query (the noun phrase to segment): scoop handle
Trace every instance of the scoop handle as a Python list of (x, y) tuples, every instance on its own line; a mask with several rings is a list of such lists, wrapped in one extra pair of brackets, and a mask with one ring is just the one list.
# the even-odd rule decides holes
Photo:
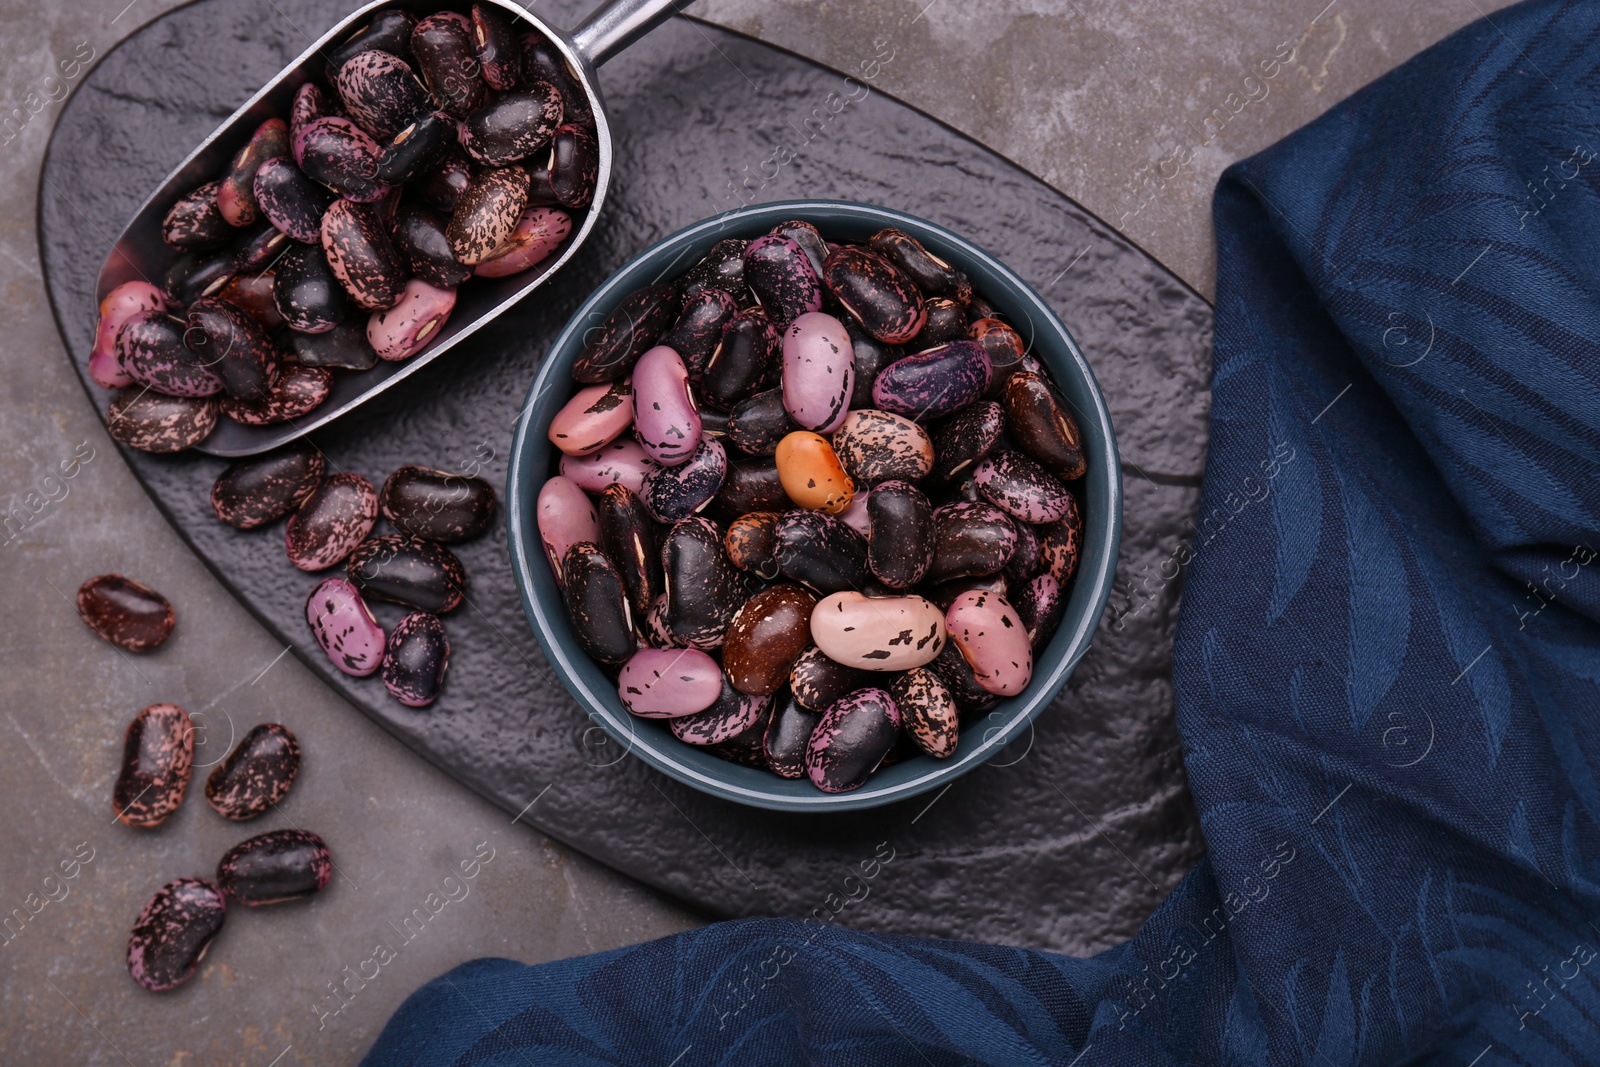
[(573, 45), (585, 60), (598, 67), (633, 43), (668, 18), (686, 8), (694, 0), (609, 0), (591, 13), (571, 34)]

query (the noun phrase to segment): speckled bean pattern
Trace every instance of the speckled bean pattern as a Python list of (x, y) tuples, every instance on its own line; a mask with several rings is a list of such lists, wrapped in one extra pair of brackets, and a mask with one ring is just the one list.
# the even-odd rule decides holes
[(714, 745), (723, 743), (755, 726), (770, 711), (772, 697), (741, 693), (730, 685), (724, 676), (719, 694), (714, 703), (702, 712), (672, 718), (668, 724), (674, 736), (685, 743), (697, 745)]
[(193, 770), (194, 726), (187, 712), (175, 704), (163, 703), (150, 706), (139, 712), (127, 728), (120, 771), (113, 790), (113, 806), (118, 820), (128, 826), (146, 828), (158, 826), (182, 805)]
[(108, 574), (89, 579), (80, 586), (76, 596), (76, 606), (80, 617), (91, 630), (103, 639), (129, 652), (142, 653), (155, 649), (165, 642), (173, 630), (176, 620), (172, 605), (162, 594), (144, 584), (117, 574)]
[(327, 478), (296, 511), (286, 526), (285, 543), (288, 559), (300, 570), (311, 572), (323, 570), (340, 563), (370, 534), (378, 515), (378, 494), (365, 478), (351, 472), (342, 472)]
[(416, 610), (402, 618), (390, 632), (382, 663), (381, 675), (386, 691), (400, 703), (408, 707), (421, 708), (431, 705), (440, 695), (449, 665), (450, 645), (443, 623), (435, 614)]
[(221, 892), (210, 883), (198, 878), (180, 878), (160, 888), (141, 911), (130, 935), (126, 957), (128, 970), (134, 981), (146, 990), (158, 993), (176, 988), (193, 976), (214, 937), (221, 931), (226, 915), (226, 902)]
[(924, 667), (908, 671), (894, 680), (889, 689), (890, 694), (901, 711), (906, 731), (918, 748), (932, 757), (943, 759), (953, 755), (957, 745), (959, 712), (949, 691), (934, 671)]
[(282, 801), (288, 794), (298, 773), (301, 759), (300, 747), (294, 734), (285, 726), (275, 723), (265, 723), (253, 727), (208, 777), (205, 787), (206, 800), (217, 813), (230, 820), (241, 821), (255, 818)]
[(964, 408), (980, 398), (990, 386), (992, 371), (987, 354), (975, 341), (961, 339), (905, 357), (883, 369), (874, 382), (873, 399), (877, 408), (921, 421), (939, 418)]
[(784, 330), (782, 342), (783, 364), (782, 392), (785, 410), (800, 428), (826, 434), (838, 429), (845, 419), (854, 384), (854, 356), (847, 331), (839, 320), (822, 312), (810, 312), (799, 316)]
[(822, 306), (823, 288), (814, 266), (799, 245), (790, 239), (769, 234), (755, 239), (748, 244), (743, 255), (743, 278), (758, 298), (772, 320), (780, 329), (784, 329), (801, 315), (819, 310)]
[(889, 693), (879, 688), (865, 688), (834, 702), (823, 714), (808, 742), (805, 759), (807, 773), (812, 783), (824, 792), (837, 793), (860, 788), (893, 747), (902, 724), (901, 713)]
[(923, 426), (901, 415), (868, 409), (849, 412), (834, 435), (832, 445), (845, 469), (858, 484), (868, 486), (890, 480), (917, 482), (931, 471), (934, 460), (933, 443)]
[(984, 498), (1014, 518), (1029, 524), (1053, 522), (1065, 516), (1070, 506), (1071, 494), (1064, 485), (1037, 462), (1016, 451), (1000, 450), (986, 457), (974, 468), (973, 481)]

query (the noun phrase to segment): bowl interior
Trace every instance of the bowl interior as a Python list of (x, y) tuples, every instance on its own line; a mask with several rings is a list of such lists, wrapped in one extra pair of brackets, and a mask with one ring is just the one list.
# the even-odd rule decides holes
[[(1050, 703), (1087, 649), (1111, 589), (1121, 525), (1121, 481), (1111, 417), (1090, 368), (1069, 332), (1032, 289), (984, 250), (930, 222), (887, 209), (840, 201), (788, 201), (740, 209), (690, 226), (647, 249), (594, 292), (553, 343), (525, 402), (510, 460), (506, 503), (511, 556), (524, 608), (550, 663), (582, 707), (622, 748), (665, 773), (707, 793), (759, 807), (794, 810), (855, 810), (900, 800), (941, 786), (981, 763), (1030, 729), (1031, 721)], [(720, 239), (757, 237), (782, 221), (799, 218), (815, 223), (829, 239), (862, 241), (881, 228), (894, 227), (914, 235), (932, 252), (965, 270), (976, 289), (1000, 311), (1047, 366), (1078, 421), (1088, 458), (1088, 472), (1077, 486), (1084, 519), (1084, 546), (1061, 626), (1037, 659), (1030, 686), (984, 715), (965, 717), (956, 753), (941, 761), (923, 755), (880, 769), (858, 791), (825, 795), (805, 780), (792, 780), (729, 762), (677, 740), (662, 721), (636, 719), (623, 710), (614, 685), (579, 648), (536, 530), (535, 502), (544, 481), (554, 473), (558, 454), (546, 437), (549, 421), (577, 388), (569, 373), (586, 331), (600, 324), (626, 295), (645, 285), (671, 279), (696, 262)]]

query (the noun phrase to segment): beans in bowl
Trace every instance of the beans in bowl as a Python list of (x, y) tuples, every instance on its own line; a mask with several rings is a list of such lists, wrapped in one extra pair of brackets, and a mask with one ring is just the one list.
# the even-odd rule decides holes
[(571, 370), (577, 388), (547, 430), (562, 456), (535, 503), (541, 541), (581, 648), (616, 679), (621, 704), (636, 717), (664, 719), (679, 741), (837, 793), (859, 788), (879, 766), (921, 753), (941, 759), (955, 752), (963, 716), (984, 712), (1029, 685), (1035, 652), (1049, 640), (1062, 617), (1080, 554), (1083, 522), (1074, 486), (1087, 470), (1081, 435), (1064, 399), (1018, 333), (957, 270), (903, 231), (884, 229), (862, 244), (831, 241), (809, 222), (795, 220), (753, 240), (724, 239), (677, 279), (631, 293), (591, 335)]

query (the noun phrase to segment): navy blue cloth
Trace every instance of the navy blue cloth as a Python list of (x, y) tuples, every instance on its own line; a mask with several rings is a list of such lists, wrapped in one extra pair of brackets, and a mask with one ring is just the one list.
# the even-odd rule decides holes
[(1178, 727), (1210, 854), (1129, 942), (1089, 960), (983, 945), (856, 933), (812, 922), (731, 922), (624, 950), (532, 968), (501, 959), (471, 962), (418, 990), (391, 1021), (367, 1060), (372, 1064), (1167, 1064), (1594, 1064), (1600, 1056), (1600, 340), (1600, 5), (1539, 0), (1474, 23), (1222, 177), (1214, 204), (1219, 266), (1210, 451), (1196, 536), (1175, 559), (1186, 580), (1175, 658)]

